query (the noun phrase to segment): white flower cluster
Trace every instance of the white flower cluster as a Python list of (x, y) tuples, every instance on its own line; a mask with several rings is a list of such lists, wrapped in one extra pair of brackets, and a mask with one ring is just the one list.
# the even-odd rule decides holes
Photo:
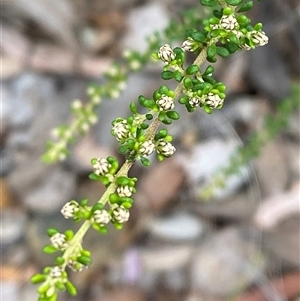
[(194, 96), (193, 98), (192, 96), (189, 100), (189, 103), (193, 108), (199, 106), (199, 105), (201, 101), (202, 100), (198, 97)]
[(238, 28), (238, 24), (237, 20), (234, 15), (223, 15), (221, 18), (219, 23), (221, 28), (225, 29), (226, 30), (233, 30), (237, 28)]
[(159, 140), (157, 144), (157, 149), (158, 153), (162, 154), (163, 156), (168, 157), (172, 156), (176, 150), (176, 148), (170, 143), (163, 140)]
[(268, 42), (268, 38), (264, 31), (258, 31), (254, 30), (250, 32), (251, 38), (252, 36), (252, 41), (258, 46), (263, 46), (267, 44)]
[(130, 197), (132, 195), (133, 191), (133, 187), (131, 187), (127, 185), (125, 186), (121, 186), (117, 187), (116, 191), (120, 198), (121, 197)]
[(61, 233), (57, 233), (50, 237), (50, 240), (53, 246), (58, 249), (61, 250), (62, 250), (66, 249), (68, 245), (66, 241), (66, 236), (63, 234)]
[(70, 218), (74, 218), (75, 214), (79, 211), (79, 204), (75, 201), (73, 200), (65, 204), (61, 210), (62, 215), (67, 219)]
[(173, 98), (169, 96), (163, 94), (160, 99), (157, 100), (156, 103), (160, 108), (162, 111), (166, 111), (171, 110), (175, 107)]
[(155, 144), (150, 140), (146, 140), (148, 141), (143, 142), (140, 147), (139, 151), (142, 156), (147, 156), (153, 153), (155, 149)]
[(158, 57), (164, 62), (170, 62), (175, 59), (175, 54), (170, 46), (171, 45), (165, 44), (164, 46), (160, 47), (158, 54)]
[(95, 210), (93, 214), (94, 221), (99, 224), (103, 226), (104, 225), (108, 224), (110, 222), (111, 218), (111, 217), (107, 211), (105, 210)]
[(111, 164), (106, 160), (108, 159), (102, 158), (97, 158), (97, 161), (94, 165), (93, 163), (94, 173), (99, 176), (107, 174), (111, 166)]
[(181, 47), (184, 51), (194, 52), (195, 50), (195, 42), (192, 38), (188, 38), (188, 39), (184, 41)]
[(128, 210), (122, 206), (120, 206), (116, 208), (112, 211), (112, 216), (115, 221), (119, 223), (124, 223), (128, 221), (130, 216), (129, 210)]
[(50, 271), (50, 274), (51, 278), (60, 278), (62, 275), (62, 269), (60, 267), (56, 266), (54, 267), (52, 267)]
[(210, 92), (211, 93), (208, 93), (207, 97), (205, 101), (205, 102), (209, 107), (214, 109), (218, 107), (218, 106), (223, 104), (224, 100), (223, 98), (222, 100), (218, 94), (214, 94)]
[(122, 121), (115, 123), (115, 124), (112, 129), (113, 132), (117, 140), (120, 141), (127, 138), (129, 134), (129, 128), (126, 120), (122, 120)]

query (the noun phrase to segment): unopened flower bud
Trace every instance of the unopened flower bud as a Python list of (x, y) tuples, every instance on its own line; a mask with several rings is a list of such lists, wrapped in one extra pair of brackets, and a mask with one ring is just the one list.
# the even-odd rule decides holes
[(133, 188), (129, 186), (125, 185), (127, 186), (119, 186), (116, 191), (117, 191), (117, 192), (120, 198), (121, 197), (130, 197), (132, 194)]
[(191, 106), (192, 107), (197, 107), (200, 103), (200, 98), (198, 97), (193, 97), (189, 99), (189, 103)]
[(62, 275), (62, 269), (60, 267), (56, 266), (52, 268), (51, 268), (50, 272), (50, 276), (53, 278), (60, 278)]
[(140, 147), (139, 151), (142, 156), (147, 156), (153, 153), (155, 149), (155, 144), (150, 140), (146, 140), (148, 141), (143, 142)]
[(222, 100), (218, 94), (208, 93), (207, 97), (205, 101), (206, 104), (211, 108), (217, 108), (218, 106), (223, 104), (224, 100), (223, 98)]
[(170, 143), (163, 140), (160, 140), (157, 145), (157, 149), (158, 153), (162, 154), (163, 156), (168, 157), (172, 156), (176, 150), (176, 148)]
[(99, 176), (107, 174), (111, 165), (107, 160), (108, 159), (101, 158), (97, 158), (97, 161), (94, 165), (93, 163), (94, 173)]
[(166, 44), (160, 48), (158, 53), (158, 57), (164, 62), (170, 62), (175, 59), (175, 54), (170, 46), (171, 45)]
[(116, 208), (112, 211), (112, 216), (115, 221), (119, 223), (124, 223), (128, 221), (130, 216), (129, 210), (126, 209), (122, 206), (120, 206)]
[(67, 247), (66, 236), (64, 234), (60, 233), (57, 233), (50, 237), (50, 240), (53, 246), (58, 249), (63, 250)]
[(232, 30), (238, 27), (238, 23), (234, 15), (228, 15), (230, 16), (224, 15), (220, 20), (220, 26), (224, 29), (228, 30)]
[(171, 110), (175, 107), (173, 98), (165, 95), (163, 94), (160, 99), (159, 98), (156, 102), (157, 106), (158, 104), (159, 106), (162, 111), (166, 111)]
[(93, 219), (94, 217), (95, 222), (101, 225), (105, 225), (109, 223), (111, 218), (109, 214), (106, 210), (95, 210), (93, 214)]
[(78, 213), (79, 208), (79, 204), (75, 201), (71, 201), (67, 203), (66, 203), (61, 210), (62, 215), (67, 219), (70, 218), (74, 218), (74, 217), (77, 211)]
[(252, 40), (255, 44), (259, 46), (263, 46), (267, 44), (268, 42), (268, 38), (266, 34), (264, 33), (266, 32), (260, 31), (252, 31), (251, 34)]
[(129, 134), (129, 129), (126, 120), (121, 120), (123, 121), (118, 122), (114, 125), (112, 130), (117, 140), (120, 141), (127, 138)]
[(195, 44), (194, 40), (193, 40), (189, 38), (188, 39), (184, 41), (181, 47), (184, 51), (194, 52), (193, 51), (195, 50), (194, 46), (195, 48)]

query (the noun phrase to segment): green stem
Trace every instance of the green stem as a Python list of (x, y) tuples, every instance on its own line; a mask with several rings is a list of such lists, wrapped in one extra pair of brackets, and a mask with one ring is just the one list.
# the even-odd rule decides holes
[[(81, 244), (84, 236), (89, 229), (92, 224), (91, 220), (86, 220), (82, 225), (74, 236), (69, 247), (65, 252), (63, 256), (65, 263), (62, 268), (65, 268), (68, 262), (69, 258), (73, 253)], [(145, 136), (147, 140), (153, 138), (156, 133), (158, 128), (160, 124), (160, 121), (157, 116), (152, 122), (146, 132)], [(108, 187), (100, 199), (99, 199), (98, 203), (106, 204), (108, 202), (110, 194), (114, 193), (117, 187), (116, 181), (113, 181)], [(126, 160), (116, 175), (116, 177), (123, 176), (123, 175), (127, 176), (128, 172), (134, 163), (134, 161), (130, 161)], [(203, 49), (195, 60), (193, 64), (196, 65), (201, 66), (206, 59), (207, 51), (208, 46)], [(184, 90), (184, 86), (181, 81), (176, 88), (174, 92), (174, 99), (176, 100)]]

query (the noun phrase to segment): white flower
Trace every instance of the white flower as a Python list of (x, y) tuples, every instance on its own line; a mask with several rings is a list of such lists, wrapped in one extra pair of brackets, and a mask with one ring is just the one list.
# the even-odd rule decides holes
[(238, 27), (238, 23), (234, 15), (228, 15), (230, 16), (224, 15), (220, 20), (220, 26), (224, 29), (228, 30), (232, 30)]
[(194, 48), (195, 43), (192, 39), (188, 38), (188, 39), (184, 41), (181, 47), (184, 51), (194, 52), (192, 51), (196, 50)]
[(129, 186), (125, 185), (127, 186), (119, 186), (116, 191), (117, 191), (117, 192), (120, 198), (121, 197), (130, 197), (132, 194), (133, 188)]
[(123, 206), (119, 206), (112, 211), (112, 215), (114, 220), (119, 223), (124, 223), (128, 221), (130, 216), (129, 210), (125, 209)]
[(63, 250), (67, 247), (66, 236), (64, 234), (60, 233), (57, 233), (50, 237), (50, 240), (53, 246), (58, 249)]
[(198, 97), (193, 97), (189, 99), (189, 103), (191, 106), (192, 107), (197, 107), (200, 103), (200, 98)]
[(172, 156), (176, 150), (176, 148), (170, 143), (163, 140), (159, 140), (157, 145), (157, 149), (158, 153), (162, 154), (163, 156), (168, 157)]
[(77, 99), (75, 100), (74, 100), (71, 106), (72, 106), (72, 109), (77, 110), (78, 110), (82, 108), (82, 104), (81, 100)]
[(159, 98), (156, 102), (157, 106), (158, 104), (159, 106), (162, 111), (166, 111), (171, 110), (175, 107), (174, 102), (172, 97), (167, 96), (163, 94), (160, 99)]
[(94, 217), (95, 222), (101, 225), (105, 225), (109, 223), (111, 218), (109, 214), (106, 210), (95, 210), (93, 214), (93, 219)]
[(70, 218), (74, 218), (76, 212), (78, 212), (79, 208), (79, 204), (75, 201), (71, 201), (65, 204), (61, 210), (62, 215), (67, 219)]
[(263, 46), (267, 44), (268, 42), (268, 38), (266, 34), (264, 33), (266, 32), (260, 31), (255, 31), (255, 30), (249, 33), (251, 33), (252, 40), (255, 44), (259, 46)]
[(115, 136), (118, 141), (122, 140), (127, 138), (129, 134), (129, 129), (126, 120), (121, 120), (123, 121), (118, 122), (114, 125), (112, 129)]
[(50, 276), (53, 278), (58, 278), (62, 276), (62, 269), (60, 267), (56, 266), (52, 268), (51, 268), (50, 272)]
[(155, 144), (150, 140), (146, 140), (148, 141), (143, 142), (140, 147), (139, 151), (142, 156), (147, 156), (153, 153), (155, 149)]
[(158, 57), (164, 62), (169, 62), (175, 59), (175, 54), (170, 46), (171, 45), (165, 44), (164, 46), (160, 47), (158, 54)]
[(98, 120), (98, 117), (95, 115), (90, 115), (88, 119), (91, 124), (96, 124)]
[(87, 92), (88, 95), (90, 96), (96, 93), (96, 89), (95, 88), (91, 86), (92, 87), (88, 87)]
[(111, 166), (111, 164), (106, 160), (108, 159), (101, 158), (97, 158), (97, 161), (94, 165), (93, 163), (94, 173), (99, 176), (107, 174)]
[(92, 99), (91, 99), (94, 104), (100, 104), (102, 100), (103, 99), (99, 96), (93, 96)]
[(218, 94), (208, 93), (207, 97), (205, 101), (206, 104), (209, 105), (210, 108), (216, 108), (220, 105), (223, 104), (224, 100), (223, 98), (222, 100)]
[(132, 60), (130, 63), (130, 68), (133, 70), (138, 70), (141, 66), (141, 62), (137, 60)]

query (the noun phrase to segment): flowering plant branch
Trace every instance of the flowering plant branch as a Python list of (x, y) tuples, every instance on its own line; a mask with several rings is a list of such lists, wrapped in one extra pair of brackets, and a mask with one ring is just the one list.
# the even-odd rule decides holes
[[(136, 191), (135, 186), (137, 179), (128, 177), (128, 172), (134, 163), (139, 160), (145, 166), (151, 165), (148, 156), (156, 152), (159, 162), (172, 156), (176, 150), (172, 143), (172, 137), (166, 128), (159, 129), (160, 124), (169, 125), (181, 117), (175, 109), (177, 105), (184, 105), (189, 112), (193, 112), (199, 108), (203, 108), (209, 114), (214, 110), (222, 108), (225, 97), (225, 85), (213, 78), (214, 68), (210, 64), (202, 71), (203, 62), (215, 63), (218, 56), (225, 57), (243, 49), (252, 49), (264, 45), (269, 41), (262, 29), (262, 24), (251, 25), (251, 20), (241, 13), (252, 8), (252, 1), (234, 0), (200, 0), (202, 5), (214, 8), (212, 17), (203, 21), (204, 27), (200, 30), (189, 28), (186, 32), (187, 37), (182, 46), (173, 48), (168, 44), (163, 45), (152, 57), (165, 63), (161, 76), (165, 80), (174, 80), (179, 83), (174, 91), (164, 84), (154, 91), (152, 98), (147, 98), (141, 94), (138, 98), (139, 105), (148, 111), (144, 114), (138, 113), (138, 107), (133, 101), (130, 105), (131, 115), (126, 118), (117, 117), (112, 123), (111, 133), (119, 143), (119, 152), (125, 156), (125, 162), (119, 169), (119, 164), (116, 158), (111, 156), (104, 158), (94, 158), (90, 161), (94, 170), (89, 176), (91, 180), (102, 182), (108, 188), (96, 204), (89, 206), (87, 198), (79, 202), (73, 200), (64, 205), (61, 211), (65, 218), (70, 218), (77, 222), (84, 221), (77, 233), (69, 230), (62, 233), (53, 228), (48, 230), (51, 244), (43, 248), (46, 253), (60, 252), (55, 259), (55, 265), (44, 269), (43, 273), (36, 274), (31, 279), (33, 283), (41, 283), (38, 289), (39, 301), (55, 301), (59, 290), (66, 290), (72, 295), (76, 295), (76, 288), (68, 278), (67, 268), (77, 271), (91, 264), (91, 253), (82, 247), (82, 242), (85, 234), (91, 226), (100, 233), (107, 233), (107, 223), (112, 223), (117, 229), (121, 229), (130, 216), (129, 210), (134, 202), (132, 196)], [(59, 158), (58, 154), (66, 155), (66, 143), (73, 139), (73, 135), (79, 127), (82, 131), (86, 131), (90, 124), (96, 122), (96, 117), (92, 111), (92, 106), (100, 100), (95, 96), (94, 101), (86, 107), (76, 100), (73, 104), (73, 111), (78, 117), (76, 123), (67, 131), (59, 127), (57, 134), (62, 140), (56, 150), (52, 145), (44, 160), (51, 162)], [(109, 75), (116, 80), (119, 91), (124, 78), (121, 68), (116, 67)], [(193, 52), (196, 56), (194, 62), (186, 67), (186, 52)], [(90, 96), (96, 91), (90, 90)]]

